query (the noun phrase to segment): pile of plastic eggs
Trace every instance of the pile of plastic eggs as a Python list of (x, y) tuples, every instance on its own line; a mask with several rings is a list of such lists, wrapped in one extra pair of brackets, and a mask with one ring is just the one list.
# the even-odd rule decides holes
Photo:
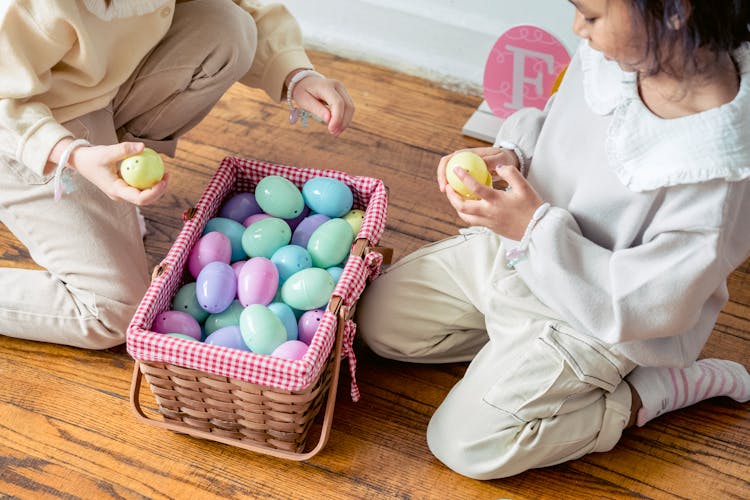
[(294, 360), (302, 358), (310, 344), (361, 226), (364, 212), (353, 208), (353, 194), (345, 183), (329, 177), (315, 177), (304, 183), (301, 189), (282, 176), (266, 176), (259, 181), (254, 192), (237, 193), (226, 200), (215, 217), (208, 220), (204, 230), (188, 256), (188, 270), (192, 278), (178, 290), (172, 301), (172, 309), (158, 314), (152, 325), (152, 331), (191, 340)]

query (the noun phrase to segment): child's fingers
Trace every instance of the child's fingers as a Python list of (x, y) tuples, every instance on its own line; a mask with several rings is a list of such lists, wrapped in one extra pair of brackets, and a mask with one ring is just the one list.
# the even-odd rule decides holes
[(140, 153), (144, 150), (145, 146), (142, 142), (124, 142), (109, 146), (104, 146), (103, 163), (116, 163), (126, 158)]
[(441, 158), (438, 165), (437, 170), (437, 177), (439, 188), (441, 192), (445, 192), (447, 184), (446, 170), (447, 164), (450, 159), (452, 155), (446, 155)]
[(463, 168), (454, 167), (454, 172), (456, 176), (464, 185), (468, 189), (477, 196), (482, 199), (488, 199), (494, 194), (494, 190), (490, 187), (480, 183)]
[(522, 189), (527, 185), (527, 181), (516, 167), (512, 165), (503, 165), (495, 168), (495, 170), (500, 180), (505, 182), (507, 185), (505, 188), (506, 192), (515, 189), (518, 191)]

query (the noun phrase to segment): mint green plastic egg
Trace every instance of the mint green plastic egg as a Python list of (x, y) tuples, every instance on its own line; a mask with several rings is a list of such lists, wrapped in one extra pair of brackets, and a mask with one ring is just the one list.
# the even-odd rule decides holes
[(228, 326), (239, 326), (240, 316), (244, 308), (239, 300), (234, 300), (227, 309), (219, 313), (211, 314), (206, 318), (204, 326), (205, 335), (209, 335), (219, 329)]
[(243, 340), (249, 349), (258, 354), (271, 354), (276, 348), (287, 340), (287, 332), (282, 322), (276, 314), (266, 306), (259, 304), (252, 304), (244, 309), (240, 317), (240, 328)]
[(312, 262), (315, 267), (328, 268), (339, 264), (343, 262), (349, 254), (354, 238), (351, 225), (341, 218), (334, 218), (320, 225), (313, 233), (308, 242), (307, 249), (312, 258)]
[(200, 323), (206, 320), (210, 313), (202, 308), (199, 303), (196, 294), (196, 282), (191, 282), (182, 286), (175, 295), (172, 301), (172, 309), (185, 312), (192, 316)]
[(301, 192), (292, 182), (281, 176), (272, 175), (265, 177), (258, 182), (255, 192), (255, 197), (258, 204), (264, 212), (274, 217), (286, 219), (294, 218), (300, 215), (304, 208), (304, 200)]
[(320, 308), (327, 304), (334, 289), (335, 285), (332, 275), (324, 269), (314, 267), (302, 270), (289, 277), (282, 287), (281, 292), (281, 298), (286, 304), (295, 309), (304, 311), (313, 309)]
[(255, 222), (246, 228), (242, 236), (242, 247), (249, 257), (264, 257), (270, 259), (278, 249), (289, 244), (292, 233), (288, 223), (280, 218), (270, 217)]

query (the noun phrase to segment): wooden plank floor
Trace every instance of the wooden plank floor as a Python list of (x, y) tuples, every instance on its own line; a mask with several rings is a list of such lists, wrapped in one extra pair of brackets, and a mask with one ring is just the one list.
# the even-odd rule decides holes
[[(750, 498), (750, 406), (719, 398), (662, 417), (643, 429), (630, 429), (614, 451), (503, 480), (479, 482), (452, 473), (429, 454), (424, 437), (430, 415), (465, 369), (465, 364), (436, 366), (414, 365), (381, 360), (358, 345), (358, 380), (363, 400), (355, 404), (348, 399), (348, 378), (340, 380), (332, 435), (324, 451), (306, 463), (290, 462), (180, 435), (137, 422), (129, 409), (128, 392), (133, 363), (123, 347), (99, 352), (28, 342), (0, 336), (0, 498), (441, 498), (493, 499), (504, 498)], [(196, 202), (214, 168), (224, 156), (234, 155), (293, 165), (335, 169), (382, 178), (391, 190), (388, 227), (381, 244), (394, 248), (397, 258), (427, 242), (456, 233), (460, 221), (437, 189), (434, 173), (439, 157), (461, 147), (482, 145), (461, 135), (461, 126), (481, 99), (452, 93), (416, 78), (314, 52), (313, 56), (320, 70), (345, 82), (358, 106), (354, 126), (336, 141), (316, 123), (307, 129), (285, 126), (287, 112), (260, 93), (235, 85), (206, 119), (182, 141), (176, 158), (167, 165), (173, 174), (171, 190), (158, 205), (144, 210), (151, 233), (145, 241), (152, 265), (160, 260), (181, 227), (181, 212)], [(750, 270), (748, 262), (730, 278), (731, 298), (703, 355), (728, 358), (750, 365)], [(24, 248), (0, 225), (0, 266), (33, 267)], [(144, 402), (152, 406), (147, 389), (143, 391)]]

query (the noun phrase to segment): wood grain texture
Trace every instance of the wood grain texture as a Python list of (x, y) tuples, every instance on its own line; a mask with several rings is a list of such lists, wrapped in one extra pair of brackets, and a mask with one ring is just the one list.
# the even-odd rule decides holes
[[(750, 406), (718, 398), (663, 416), (642, 429), (629, 429), (613, 451), (503, 480), (483, 482), (467, 479), (448, 470), (428, 452), (424, 435), (431, 414), (465, 370), (465, 364), (415, 365), (382, 360), (358, 343), (358, 381), (363, 400), (355, 404), (350, 401), (346, 374), (340, 382), (331, 439), (323, 451), (306, 463), (289, 462), (157, 429), (137, 422), (129, 409), (128, 394), (133, 363), (123, 347), (96, 352), (0, 337), (0, 498), (272, 498), (455, 498), (460, 499), (535, 498), (747, 498), (750, 487)], [(171, 190), (158, 205), (144, 209), (150, 233), (145, 244), (152, 266), (158, 264), (182, 226), (181, 213), (197, 201), (216, 165), (228, 154), (292, 165), (335, 169), (382, 178), (391, 190), (388, 227), (381, 244), (395, 248), (396, 259), (430, 241), (454, 234), (461, 224), (435, 185), (435, 168), (440, 157), (456, 149), (484, 145), (460, 135), (461, 127), (481, 99), (448, 92), (423, 80), (320, 53), (311, 54), (320, 70), (345, 82), (357, 105), (355, 123), (340, 139), (332, 139), (318, 123), (306, 129), (286, 125), (287, 111), (259, 92), (235, 85), (203, 122), (182, 140), (175, 159), (167, 163), (172, 175)], [(746, 263), (729, 278), (731, 302), (723, 309), (714, 333), (703, 354), (750, 363), (750, 264)], [(0, 266), (36, 268), (25, 249), (0, 225)], [(154, 404), (147, 387), (142, 390), (143, 403), (153, 410)]]

